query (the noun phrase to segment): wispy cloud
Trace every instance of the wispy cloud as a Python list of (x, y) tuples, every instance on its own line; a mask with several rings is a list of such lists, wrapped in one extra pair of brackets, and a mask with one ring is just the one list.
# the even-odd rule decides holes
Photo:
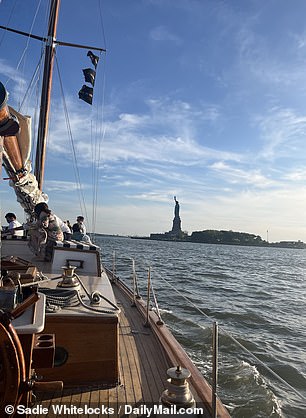
[[(115, 120), (108, 120), (100, 131), (107, 132), (100, 145), (104, 163), (120, 161), (151, 161), (187, 165), (192, 165), (213, 158), (236, 160), (240, 159), (240, 155), (224, 150), (219, 150), (202, 146), (199, 140), (199, 132), (197, 132), (197, 125), (215, 123), (220, 113), (218, 107), (203, 105), (196, 107), (186, 102), (151, 99), (146, 101), (148, 109), (147, 113), (136, 114), (126, 113), (119, 114)], [(84, 132), (84, 126), (90, 126), (90, 117), (80, 118), (79, 109), (71, 106), (70, 117), (70, 124), (80, 164), (91, 164), (93, 157), (92, 144), (88, 137), (88, 131)], [(50, 151), (57, 154), (68, 153), (67, 142), (67, 135), (63, 113), (60, 111), (53, 113), (50, 136)]]
[(264, 141), (264, 146), (262, 152), (260, 153), (264, 158), (273, 159), (283, 157), (298, 158), (299, 154), (296, 150), (305, 142), (306, 124), (306, 116), (297, 114), (297, 112), (292, 109), (280, 108), (272, 108), (269, 113), (262, 116), (257, 119), (261, 133), (261, 137)]
[(295, 183), (297, 182), (301, 182), (305, 183), (306, 181), (306, 169), (302, 168), (304, 169), (296, 169), (285, 173), (283, 177), (286, 181), (287, 180), (291, 181)]
[[(48, 192), (72, 192), (78, 189), (78, 187), (75, 182), (64, 181), (58, 180), (46, 180), (45, 183), (45, 190)], [(83, 184), (82, 187), (85, 189), (92, 186), (88, 185), (90, 184), (86, 185)]]
[(181, 44), (182, 40), (176, 35), (169, 30), (169, 29), (164, 26), (159, 26), (152, 29), (151, 28), (150, 34), (150, 38), (155, 41), (164, 41), (173, 42), (177, 44)]
[[(305, 168), (306, 142), (305, 91), (306, 87), (305, 56), (305, 27), (302, 17), (295, 19), (299, 13), (304, 16), (305, 6), (301, 3), (296, 7), (278, 7), (277, 2), (242, 2), (237, 6), (235, 2), (186, 0), (146, 0), (130, 6), (124, 1), (119, 7), (108, 1), (106, 7), (109, 19), (110, 53), (107, 57), (107, 89), (103, 92), (105, 100), (103, 125), (96, 121), (95, 111), (99, 109), (97, 83), (95, 87), (95, 104), (91, 108), (76, 99), (77, 76), (68, 72), (68, 67), (81, 65), (73, 60), (62, 68), (71, 135), (67, 134), (66, 117), (60, 102), (60, 94), (54, 94), (51, 114), (45, 189), (52, 198), (52, 208), (64, 213), (64, 217), (74, 216), (78, 193), (74, 181), (73, 159), (79, 171), (85, 194), (94, 190), (89, 186), (95, 161), (99, 163), (99, 172), (94, 174), (102, 180), (101, 194), (104, 208), (98, 208), (100, 232), (146, 234), (170, 229), (173, 216), (173, 195), (177, 195), (181, 203), (183, 227), (190, 231), (207, 228), (244, 230), (264, 235), (267, 228), (278, 228), (280, 238), (299, 238), (305, 210)], [(22, 98), (33, 70), (31, 62), (19, 72), (1, 57), (0, 71), (14, 101), (18, 104)], [(34, 114), (34, 99), (29, 98), (27, 113)], [(67, 209), (66, 197), (75, 204)], [(93, 24), (91, 34), (96, 36)], [(55, 73), (55, 91), (58, 86)]]
[(269, 188), (277, 183), (275, 181), (268, 178), (261, 173), (259, 169), (252, 170), (248, 169), (242, 169), (235, 167), (233, 167), (221, 161), (220, 162), (216, 162), (211, 165), (211, 169), (215, 171), (224, 178), (225, 178), (227, 182), (241, 185), (240, 188), (244, 184), (252, 185), (259, 188)]
[(16, 68), (12, 67), (5, 59), (0, 58), (0, 73), (4, 76), (1, 81), (5, 86), (9, 94), (11, 101), (15, 101), (16, 103), (20, 103), (23, 99), (23, 98), (27, 83), (25, 79)]

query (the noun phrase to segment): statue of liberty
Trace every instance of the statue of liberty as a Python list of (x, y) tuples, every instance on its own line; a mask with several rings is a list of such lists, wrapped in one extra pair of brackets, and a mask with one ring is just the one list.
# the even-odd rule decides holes
[(176, 198), (176, 196), (174, 196), (175, 205), (174, 214), (173, 225), (171, 233), (174, 234), (179, 234), (182, 232), (181, 229), (181, 220), (179, 214), (179, 212), (180, 208), (179, 203)]
[(174, 196), (175, 205), (175, 209), (174, 212), (175, 218), (178, 218), (179, 216), (179, 212), (180, 206), (179, 208), (179, 203), (176, 198), (176, 196)]

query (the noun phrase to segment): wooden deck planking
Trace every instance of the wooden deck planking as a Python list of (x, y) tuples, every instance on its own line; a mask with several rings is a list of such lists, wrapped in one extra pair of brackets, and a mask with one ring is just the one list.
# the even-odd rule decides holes
[(129, 344), (131, 347), (131, 342), (128, 340), (132, 337), (130, 335), (126, 335), (122, 340), (120, 350), (120, 355), (122, 363), (122, 384), (124, 389), (125, 395), (126, 403), (130, 403), (135, 404), (141, 397), (141, 389), (137, 371), (137, 364), (135, 364), (134, 358), (132, 353), (128, 346)]
[(139, 313), (137, 308), (130, 309), (125, 309), (131, 326), (131, 331), (133, 335), (137, 350), (137, 352), (142, 360), (140, 372), (140, 378), (142, 379), (143, 397), (143, 402), (157, 402), (163, 390), (166, 379), (166, 371), (169, 365), (165, 360), (164, 356), (162, 356), (162, 351), (153, 334), (151, 329), (143, 326), (144, 321), (139, 319)]
[[(85, 404), (94, 407), (108, 406), (115, 409), (115, 411), (119, 411), (120, 405), (126, 404), (131, 405), (140, 405), (146, 403), (158, 402), (160, 396), (163, 390), (166, 379), (166, 371), (169, 365), (166, 361), (164, 354), (151, 329), (143, 327), (143, 320), (136, 308), (130, 309), (130, 300), (114, 289), (121, 310), (119, 327), (120, 383), (118, 386), (111, 388), (87, 388), (65, 389), (61, 395), (57, 395), (48, 400), (48, 394), (42, 395), (37, 402), (50, 410), (48, 416), (53, 418), (61, 416), (58, 414), (54, 414), (51, 405), (59, 404), (72, 405), (78, 407), (84, 407)], [(124, 412), (122, 408), (121, 412), (110, 416), (123, 416)], [(90, 418), (106, 416), (105, 414), (95, 415), (91, 414)]]
[[(153, 335), (152, 329), (143, 328), (143, 316), (139, 315), (138, 308), (132, 309), (129, 306), (131, 300), (122, 291), (116, 291), (116, 285), (114, 290), (120, 302), (122, 309), (120, 328), (119, 343), (120, 356), (119, 365), (121, 380), (121, 384), (114, 388), (105, 389), (97, 388), (82, 388), (78, 394), (69, 389), (65, 390), (62, 395), (55, 394), (52, 398), (50, 394), (41, 394), (36, 403), (37, 404), (49, 409), (48, 417), (57, 418), (63, 415), (53, 413), (51, 406), (55, 404), (59, 405), (63, 404), (76, 406), (78, 405), (99, 406), (103, 403), (118, 407), (123, 403), (133, 404), (138, 399), (136, 394), (139, 393), (139, 399), (144, 403), (149, 403), (152, 399), (157, 402), (163, 390), (167, 378), (166, 373), (167, 368), (173, 366), (166, 357), (165, 351), (161, 349), (161, 345)], [(181, 357), (176, 355), (174, 360), (170, 349), (167, 353), (174, 363), (180, 363)], [(228, 418), (229, 414), (221, 412), (218, 407), (218, 416)], [(48, 273), (48, 266), (44, 266), (43, 271)], [(135, 388), (135, 390), (128, 389), (131, 383)], [(168, 338), (167, 335), (161, 339), (162, 343)], [(41, 415), (30, 415), (34, 417), (41, 418)], [(196, 376), (195, 383), (199, 380), (195, 372), (194, 375)], [(87, 416), (91, 418), (96, 417), (92, 414)], [(74, 418), (79, 415), (68, 415)], [(137, 360), (141, 356), (141, 362)], [(202, 399), (210, 399), (207, 396)], [(108, 415), (115, 417), (119, 415)], [(193, 382), (190, 379), (191, 387)], [(26, 258), (22, 253), (22, 258)], [(124, 416), (121, 411), (120, 416)], [(106, 416), (100, 414), (99, 417)], [(147, 330), (150, 335), (147, 335)], [(83, 417), (87, 415), (80, 415)]]
[[(152, 402), (153, 399), (150, 395), (150, 387), (147, 376), (144, 374), (143, 370), (144, 366), (142, 362), (140, 365), (138, 359), (139, 355), (142, 360), (147, 359), (142, 357), (142, 353), (139, 349), (139, 340), (141, 335), (138, 330), (139, 328), (139, 323), (136, 330), (135, 323), (129, 320), (129, 324), (126, 316), (127, 312), (129, 312), (129, 316), (134, 313), (133, 310), (135, 310), (130, 308), (131, 312), (126, 310), (126, 306), (122, 304), (122, 308), (125, 312), (125, 314), (122, 318), (122, 325), (125, 330), (129, 332), (129, 338), (126, 342), (126, 348), (130, 354), (127, 354), (133, 358), (133, 362), (136, 366), (134, 372), (136, 373), (135, 377), (140, 383), (140, 390), (138, 402), (141, 401)], [(134, 332), (137, 331), (137, 334)]]

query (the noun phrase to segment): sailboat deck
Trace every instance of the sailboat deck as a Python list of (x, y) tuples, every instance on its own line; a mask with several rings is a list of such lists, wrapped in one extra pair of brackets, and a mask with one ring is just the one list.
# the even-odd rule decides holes
[[(115, 387), (102, 387), (66, 389), (61, 395), (54, 394), (52, 398), (46, 394), (37, 398), (37, 404), (48, 409), (48, 417), (62, 417), (64, 410), (56, 412), (55, 405), (67, 406), (70, 412), (74, 408), (76, 412), (73, 416), (77, 417), (118, 416), (126, 416), (125, 405), (133, 407), (158, 403), (159, 398), (165, 387), (167, 368), (174, 366), (169, 363), (163, 350), (150, 328), (144, 327), (142, 319), (136, 308), (131, 309), (129, 300), (114, 286), (114, 290), (118, 305), (121, 309), (119, 331), (120, 383)], [(114, 412), (96, 414), (92, 413), (85, 414), (84, 408), (103, 408), (112, 408)], [(83, 409), (82, 413), (77, 413), (77, 408)], [(35, 417), (41, 417), (38, 413)]]
[[(105, 347), (105, 335), (100, 332), (99, 326), (92, 327), (93, 315), (85, 311), (82, 321), (78, 318), (83, 310), (79, 308), (62, 309), (60, 313), (50, 314), (52, 318), (52, 325), (56, 320), (57, 327), (55, 331), (50, 328), (50, 319), (46, 324), (44, 333), (55, 334), (55, 338), (60, 347), (64, 336), (71, 344), (75, 341), (73, 348), (75, 357), (79, 348), (78, 343), (82, 344), (84, 352), (88, 354), (88, 359), (80, 360), (82, 364), (82, 369), (76, 368), (73, 373), (74, 381), (80, 381), (80, 386), (67, 387), (64, 383), (64, 391), (60, 393), (36, 393), (37, 399), (33, 407), (46, 408), (44, 412), (32, 410), (31, 416), (36, 417), (46, 416), (46, 410), (49, 417), (91, 417), (110, 416), (121, 417), (130, 415), (130, 411), (127, 412), (126, 407), (137, 408), (132, 415), (137, 416), (148, 416), (140, 409), (158, 404), (162, 392), (166, 389), (167, 379), (167, 369), (179, 365), (191, 371), (192, 376), (189, 380), (190, 386), (197, 403), (203, 410), (202, 417), (211, 417), (207, 410), (211, 397), (211, 390), (182, 348), (169, 331), (166, 326), (156, 324), (157, 318), (154, 312), (150, 313), (151, 327), (144, 327), (145, 305), (143, 300), (137, 301), (137, 307), (131, 307), (132, 295), (119, 280), (112, 286), (117, 305), (120, 307), (118, 336), (119, 344), (114, 346), (113, 350), (118, 349), (118, 374), (109, 386), (101, 381), (105, 382), (106, 368), (100, 364), (96, 357), (101, 358), (100, 353)], [(81, 276), (87, 288), (90, 292), (98, 288), (105, 295), (106, 273), (102, 272), (102, 277)], [(9, 247), (15, 246), (14, 251), (10, 251), (6, 248), (5, 254), (16, 254), (23, 259), (30, 259), (26, 252), (27, 246), (9, 242)], [(58, 279), (57, 274), (51, 274), (50, 264), (36, 261), (32, 256), (33, 261), (49, 278)], [(45, 376), (45, 381), (64, 380), (64, 375), (56, 371), (53, 379), (51, 370), (51, 374)], [(223, 405), (218, 401), (218, 417), (229, 417)], [(94, 331), (95, 337), (90, 343), (86, 338), (86, 331), (89, 336)], [(52, 287), (56, 286), (56, 282), (52, 281), (41, 285)], [(87, 386), (85, 382), (90, 373), (92, 384)], [(117, 353), (108, 351), (108, 356), (115, 358)], [(93, 360), (98, 364), (95, 368), (89, 365)], [(38, 374), (45, 375), (46, 369), (41, 371), (37, 369)], [(114, 318), (117, 314), (106, 315), (105, 318)], [(75, 373), (79, 373), (83, 374), (82, 378), (75, 377)], [(99, 408), (100, 414), (95, 413), (94, 408)], [(114, 381), (119, 380), (116, 386)], [(75, 318), (72, 323), (71, 316)]]

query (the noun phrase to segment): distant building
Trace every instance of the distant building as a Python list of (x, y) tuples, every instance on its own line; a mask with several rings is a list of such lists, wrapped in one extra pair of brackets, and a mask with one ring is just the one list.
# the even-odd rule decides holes
[(161, 240), (180, 240), (184, 239), (189, 235), (181, 230), (181, 220), (179, 215), (180, 207), (179, 203), (176, 198), (176, 196), (174, 196), (175, 205), (174, 212), (174, 217), (173, 221), (172, 230), (168, 232), (164, 233), (156, 233), (150, 234), (150, 239)]

